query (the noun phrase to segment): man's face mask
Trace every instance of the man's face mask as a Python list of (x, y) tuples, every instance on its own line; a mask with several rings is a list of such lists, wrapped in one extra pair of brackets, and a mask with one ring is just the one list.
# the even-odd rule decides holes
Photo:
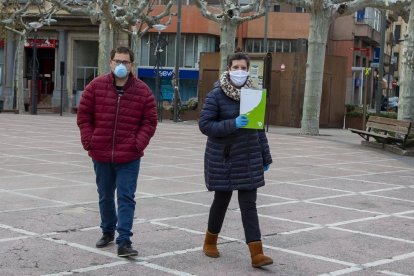
[(249, 73), (248, 71), (240, 70), (237, 70), (233, 71), (229, 71), (230, 80), (235, 86), (240, 87), (244, 85), (249, 75)]
[(114, 70), (114, 73), (116, 77), (120, 78), (124, 78), (126, 77), (128, 73), (127, 69), (125, 65), (121, 63), (122, 64), (117, 65)]

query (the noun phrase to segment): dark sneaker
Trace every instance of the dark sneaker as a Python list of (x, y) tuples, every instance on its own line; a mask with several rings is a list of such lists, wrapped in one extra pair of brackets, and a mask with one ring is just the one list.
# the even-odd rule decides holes
[(98, 248), (102, 248), (106, 246), (111, 242), (114, 241), (114, 235), (112, 234), (108, 234), (104, 233), (102, 237), (96, 242), (96, 247)]
[(123, 244), (118, 247), (118, 256), (121, 257), (125, 257), (136, 256), (138, 255), (138, 251), (133, 249), (131, 245), (129, 244)]

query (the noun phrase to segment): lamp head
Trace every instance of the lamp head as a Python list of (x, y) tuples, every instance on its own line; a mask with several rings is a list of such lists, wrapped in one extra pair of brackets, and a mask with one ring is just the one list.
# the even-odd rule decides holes
[(160, 33), (165, 29), (166, 29), (167, 26), (166, 26), (162, 24), (156, 24), (152, 26), (159, 32), (157, 33)]
[(43, 23), (35, 21), (36, 22), (32, 22), (28, 23), (30, 27), (31, 27), (36, 30), (42, 27), (43, 25)]

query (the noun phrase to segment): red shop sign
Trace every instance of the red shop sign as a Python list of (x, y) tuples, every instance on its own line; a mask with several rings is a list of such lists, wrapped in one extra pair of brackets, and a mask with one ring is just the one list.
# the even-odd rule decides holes
[(54, 39), (27, 39), (25, 43), (25, 48), (33, 48), (33, 44), (36, 43), (36, 47), (39, 48), (58, 48), (58, 40)]

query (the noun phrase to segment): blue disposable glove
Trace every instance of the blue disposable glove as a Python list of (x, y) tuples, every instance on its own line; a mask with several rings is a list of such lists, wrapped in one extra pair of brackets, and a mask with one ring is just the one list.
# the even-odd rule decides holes
[(266, 165), (263, 167), (264, 171), (267, 171), (268, 170), (270, 165)]
[(246, 126), (248, 123), (248, 118), (244, 115), (239, 115), (235, 120), (236, 124), (236, 128), (240, 128)]

